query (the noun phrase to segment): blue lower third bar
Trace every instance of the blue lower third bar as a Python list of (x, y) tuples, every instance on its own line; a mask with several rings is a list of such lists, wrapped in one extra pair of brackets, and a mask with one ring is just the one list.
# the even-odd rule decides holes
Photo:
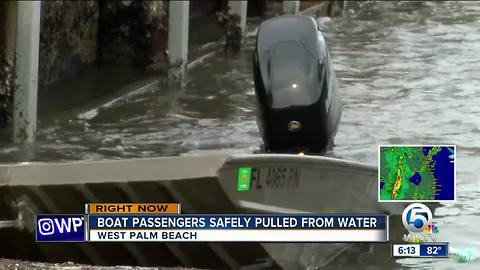
[(423, 243), (425, 244), (420, 244), (420, 257), (448, 257), (448, 243)]

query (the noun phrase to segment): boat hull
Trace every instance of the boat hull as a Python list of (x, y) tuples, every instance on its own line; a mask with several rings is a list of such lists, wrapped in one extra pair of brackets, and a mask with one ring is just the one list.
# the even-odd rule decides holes
[[(399, 215), (404, 207), (395, 203), (377, 204), (376, 168), (331, 158), (288, 155), (246, 155), (229, 157), (224, 156), (183, 157), (60, 163), (29, 163), (9, 165), (0, 165), (0, 220), (20, 218), (21, 228), (0, 228), (0, 256), (52, 262), (70, 261), (99, 265), (181, 266), (220, 269), (242, 267), (299, 269), (327, 264), (353, 245), (340, 243), (171, 243), (34, 243), (35, 214), (70, 214), (83, 213), (85, 203), (146, 202), (182, 202), (182, 213), (198, 214), (243, 213), (386, 213)], [(249, 191), (241, 192), (237, 190), (238, 167), (249, 167), (258, 170), (259, 179), (265, 181), (263, 185), (253, 181)], [(286, 168), (290, 183), (282, 185), (282, 168)]]

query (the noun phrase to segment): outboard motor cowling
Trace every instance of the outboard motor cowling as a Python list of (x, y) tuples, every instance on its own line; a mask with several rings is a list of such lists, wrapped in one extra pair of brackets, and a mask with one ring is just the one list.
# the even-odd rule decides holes
[(309, 16), (295, 15), (274, 17), (262, 23), (259, 28), (254, 56), (254, 78), (257, 101), (257, 123), (264, 142), (265, 150), (269, 152), (301, 152), (322, 153), (332, 144), (341, 116), (341, 103), (337, 81), (331, 60), (322, 35), (315, 20)]

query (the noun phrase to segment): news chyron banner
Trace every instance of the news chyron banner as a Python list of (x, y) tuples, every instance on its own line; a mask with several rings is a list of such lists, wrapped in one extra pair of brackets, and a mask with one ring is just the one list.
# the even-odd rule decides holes
[[(300, 214), (257, 214), (253, 215), (227, 214), (203, 215), (197, 214), (180, 214), (180, 204), (90, 204), (86, 205), (86, 212), (83, 225), (84, 241), (97, 242), (388, 242), (388, 216), (377, 214), (346, 215)], [(53, 219), (46, 228), (41, 228), (40, 219), (46, 220), (43, 214), (37, 221), (37, 241), (50, 241), (39, 236), (46, 229), (50, 229), (57, 237), (51, 241), (63, 241), (58, 236), (63, 234), (65, 241), (73, 241), (66, 227), (56, 225), (79, 224), (79, 215), (71, 215), (76, 222), (66, 220), (66, 216), (62, 216), (60, 221)], [(76, 236), (80, 234), (80, 229), (72, 225), (68, 228), (73, 234), (73, 229), (77, 228)], [(74, 241), (83, 241), (77, 238)]]

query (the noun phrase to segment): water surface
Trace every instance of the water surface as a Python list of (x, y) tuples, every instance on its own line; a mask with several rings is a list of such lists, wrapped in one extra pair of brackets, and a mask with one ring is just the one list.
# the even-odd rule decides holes
[[(335, 141), (336, 146), (326, 155), (377, 165), (377, 145), (382, 144), (457, 144), (457, 202), (444, 204), (436, 210), (435, 215), (441, 239), (450, 242), (453, 247), (474, 247), (480, 249), (480, 235), (475, 225), (480, 224), (480, 181), (476, 174), (480, 167), (480, 78), (480, 5), (475, 2), (368, 2), (359, 12), (349, 12), (344, 18), (319, 19), (332, 55), (344, 102), (341, 124)], [(147, 88), (100, 106), (93, 104), (80, 111), (78, 109), (50, 115), (48, 119), (40, 119), (38, 142), (26, 150), (7, 144), (0, 152), (0, 160), (9, 162), (26, 158), (39, 161), (116, 159), (179, 155), (195, 155), (224, 152), (231, 153), (251, 153), (259, 149), (261, 142), (255, 120), (251, 58), (254, 44), (253, 38), (249, 38), (240, 54), (227, 55), (221, 52), (190, 69), (188, 81), (182, 89), (159, 86)], [(480, 269), (480, 262), (459, 265), (452, 259), (401, 259), (394, 268), (437, 269)], [(384, 269), (381, 259), (360, 264), (367, 269)]]

